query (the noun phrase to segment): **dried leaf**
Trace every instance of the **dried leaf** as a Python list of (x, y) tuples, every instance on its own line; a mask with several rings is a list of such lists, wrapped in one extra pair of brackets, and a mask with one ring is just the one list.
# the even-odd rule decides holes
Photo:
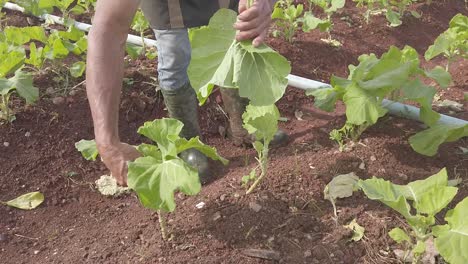
[(5, 202), (4, 204), (8, 206), (18, 208), (18, 209), (29, 210), (33, 209), (39, 206), (44, 200), (44, 196), (42, 193), (38, 192), (32, 192), (20, 196), (12, 200)]
[(353, 192), (357, 190), (357, 183), (359, 179), (354, 172), (347, 174), (339, 175), (333, 178), (331, 182), (325, 187), (324, 194), (324, 198), (330, 200), (335, 200), (338, 198), (344, 198), (352, 196)]

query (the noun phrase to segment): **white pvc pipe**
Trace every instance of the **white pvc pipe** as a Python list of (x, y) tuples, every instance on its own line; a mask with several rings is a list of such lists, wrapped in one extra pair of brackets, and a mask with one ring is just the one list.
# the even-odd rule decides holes
[[(416, 107), (384, 99), (382, 105), (384, 107), (388, 109), (390, 114), (403, 117), (414, 120), (420, 121), (419, 117), (420, 109)], [(328, 89), (332, 87), (325, 83), (313, 80), (290, 74), (287, 77), (288, 81), (288, 85), (304, 90)], [(452, 125), (464, 125), (468, 124), (468, 121), (464, 120), (441, 114), (441, 116), (438, 123)], [(52, 15), (46, 14), (39, 17), (45, 20), (50, 20), (58, 24), (64, 25), (64, 18)], [(126, 42), (136, 45), (142, 46), (143, 42), (141, 37), (129, 34)], [(17, 11), (24, 12), (24, 8), (12, 3), (7, 2), (4, 6), (4, 8)], [(91, 27), (89, 24), (79, 22), (75, 22), (75, 26), (80, 30), (88, 32)], [(144, 41), (147, 46), (156, 46), (156, 40), (149, 39), (145, 38)]]
[[(60, 17), (48, 14), (44, 14), (39, 17), (47, 21), (51, 21), (57, 24), (64, 25), (64, 19)], [(139, 36), (132, 35), (128, 34), (127, 41), (127, 43), (142, 46), (143, 42), (141, 37)], [(26, 11), (22, 7), (12, 3), (8, 2), (4, 4), (4, 8), (11, 10), (22, 12)], [(91, 25), (85, 23), (77, 22), (75, 20), (74, 24), (76, 28), (82, 31), (88, 32), (90, 30), (91, 26)], [(155, 47), (156, 45), (156, 40), (149, 39), (145, 38), (144, 41), (146, 45), (147, 46), (151, 46)]]
[[(388, 110), (390, 114), (403, 117), (414, 120), (420, 121), (419, 115), (420, 113), (420, 109), (416, 107), (385, 99), (382, 101), (382, 106)], [(328, 89), (332, 87), (328, 84), (292, 75), (288, 76), (288, 85), (304, 90)], [(452, 125), (467, 125), (468, 121), (464, 120), (441, 114), (440, 118), (437, 122), (441, 124)]]

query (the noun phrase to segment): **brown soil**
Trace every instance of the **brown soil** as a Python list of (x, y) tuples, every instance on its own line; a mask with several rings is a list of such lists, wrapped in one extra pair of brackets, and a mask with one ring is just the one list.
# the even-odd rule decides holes
[[(92, 123), (84, 89), (81, 85), (58, 106), (50, 101), (55, 95), (46, 95), (47, 88), (56, 86), (49, 75), (38, 75), (34, 81), (41, 90), (42, 98), (37, 105), (24, 107), (20, 100), (13, 99), (18, 119), (12, 124), (0, 128), (0, 201), (6, 201), (27, 192), (39, 190), (46, 196), (45, 203), (33, 211), (23, 211), (0, 206), (0, 257), (3, 263), (396, 263), (392, 251), (396, 246), (387, 235), (388, 230), (402, 223), (401, 218), (383, 205), (367, 200), (360, 193), (338, 202), (339, 226), (334, 223), (332, 205), (323, 199), (323, 188), (335, 175), (353, 172), (364, 178), (374, 175), (400, 183), (424, 178), (446, 167), (451, 178), (459, 177), (463, 179), (456, 202), (467, 196), (468, 163), (466, 156), (458, 154), (458, 146), (468, 147), (467, 139), (443, 145), (436, 157), (425, 157), (414, 152), (408, 144), (408, 137), (421, 129), (421, 125), (413, 121), (388, 116), (362, 134), (362, 142), (348, 152), (339, 152), (337, 146), (327, 138), (330, 131), (343, 125), (345, 120), (341, 104), (335, 113), (327, 113), (312, 107), (313, 100), (294, 88), (289, 88), (285, 96), (278, 104), (282, 114), (289, 121), (279, 124), (292, 137), (289, 146), (272, 150), (269, 174), (254, 193), (247, 196), (239, 181), (255, 165), (254, 150), (237, 148), (219, 134), (219, 126), (225, 126), (226, 120), (217, 106), (220, 100), (217, 94), (201, 110), (201, 124), (206, 143), (216, 147), (231, 162), (228, 167), (212, 164), (216, 179), (204, 187), (201, 193), (193, 198), (177, 194), (178, 208), (168, 218), (173, 237), (170, 242), (163, 242), (160, 236), (157, 214), (142, 207), (134, 194), (119, 198), (105, 198), (94, 189), (94, 180), (108, 172), (102, 163), (85, 161), (73, 146), (79, 139), (93, 139)], [(409, 16), (399, 28), (386, 28), (384, 18), (376, 17), (367, 26), (356, 8), (350, 5), (336, 17), (332, 36), (344, 44), (343, 48), (332, 48), (319, 40), (326, 36), (321, 33), (298, 34), (294, 45), (273, 39), (269, 43), (292, 61), (293, 73), (314, 79), (328, 81), (332, 74), (346, 77), (348, 64), (355, 63), (360, 54), (373, 52), (380, 55), (391, 45), (411, 45), (422, 53), (446, 27), (450, 18), (458, 12), (468, 13), (462, 0), (415, 6), (424, 13), (420, 21)], [(125, 87), (121, 110), (120, 130), (123, 141), (135, 144), (143, 140), (134, 132), (145, 121), (167, 116), (160, 95), (154, 92), (149, 76), (155, 76), (155, 63), (147, 60), (129, 61), (126, 75), (134, 84)], [(440, 93), (442, 98), (463, 102), (463, 92), (468, 92), (468, 68), (465, 61), (459, 61), (451, 67), (455, 84)], [(354, 219), (366, 229), (365, 240), (350, 243), (350, 233), (340, 226)], [(279, 252), (279, 259), (271, 261), (246, 256), (246, 249), (264, 249)], [(295, 113), (298, 109), (304, 113), (302, 120), (296, 120)], [(464, 111), (456, 116), (468, 119), (466, 102)], [(348, 17), (354, 26), (350, 28), (341, 17)], [(206, 204), (201, 210), (194, 206), (201, 202)], [(445, 62), (442, 58), (426, 66)], [(9, 13), (9, 17), (19, 16)]]

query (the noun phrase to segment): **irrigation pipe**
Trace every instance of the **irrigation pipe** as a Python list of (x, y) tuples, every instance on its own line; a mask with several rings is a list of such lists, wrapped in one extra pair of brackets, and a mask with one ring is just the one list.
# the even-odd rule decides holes
[[(57, 24), (64, 25), (65, 21), (62, 17), (60, 17), (53, 15), (47, 14), (45, 14), (38, 17), (46, 21), (50, 21)], [(142, 46), (142, 38), (139, 36), (132, 35), (128, 34), (127, 41), (127, 43)], [(24, 13), (25, 9), (18, 5), (8, 2), (4, 4), (4, 8), (7, 9), (22, 12)], [(91, 25), (85, 23), (77, 22), (75, 20), (74, 24), (76, 28), (82, 31), (88, 32), (90, 30), (91, 26)], [(145, 38), (144, 41), (146, 46), (156, 46), (156, 40), (149, 39)]]
[[(419, 116), (421, 110), (417, 107), (396, 102), (390, 100), (384, 99), (381, 105), (388, 110), (390, 114), (414, 120), (420, 121)], [(288, 75), (288, 83), (290, 86), (298, 88), (304, 90), (329, 89), (332, 87), (328, 84), (324, 83), (293, 75)], [(442, 124), (451, 125), (467, 125), (468, 121), (464, 120), (441, 114), (440, 118), (438, 123)]]
[[(416, 107), (384, 99), (382, 105), (387, 108), (390, 114), (418, 121), (420, 121), (419, 117), (420, 109)], [(288, 80), (288, 85), (294, 87), (304, 90), (329, 89), (332, 87), (328, 84), (313, 80), (290, 74), (287, 78)], [(464, 120), (441, 114), (441, 117), (437, 123), (449, 125), (467, 125), (468, 121)], [(64, 23), (64, 18), (48, 14), (40, 15), (41, 19), (63, 25)], [(143, 42), (141, 37), (128, 34), (127, 43), (142, 46)], [(5, 9), (24, 12), (24, 8), (12, 3), (8, 2), (4, 6)], [(78, 22), (74, 22), (76, 27), (80, 30), (88, 32), (91, 27), (89, 24)], [(156, 46), (156, 40), (145, 38), (144, 41), (146, 46)]]

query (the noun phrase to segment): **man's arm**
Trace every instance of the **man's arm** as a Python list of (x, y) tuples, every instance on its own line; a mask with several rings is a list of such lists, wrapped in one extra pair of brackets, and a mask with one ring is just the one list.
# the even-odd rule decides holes
[(86, 78), (87, 94), (93, 118), (95, 138), (101, 156), (104, 162), (119, 183), (125, 185), (126, 181), (126, 162), (137, 157), (138, 153), (133, 147), (120, 142), (118, 127), (120, 97), (124, 67), (124, 59), (125, 45), (128, 31), (139, 4), (139, 0), (98, 0), (92, 27), (88, 36), (88, 48)]

